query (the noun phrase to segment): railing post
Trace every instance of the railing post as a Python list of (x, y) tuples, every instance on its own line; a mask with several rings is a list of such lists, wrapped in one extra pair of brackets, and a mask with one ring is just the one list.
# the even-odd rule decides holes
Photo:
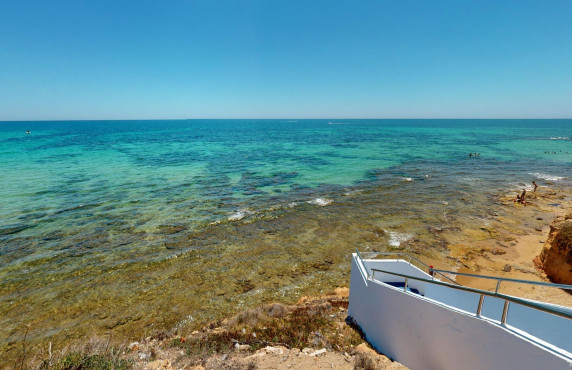
[(504, 326), (506, 326), (507, 317), (508, 315), (508, 311), (510, 303), (508, 300), (505, 300), (501, 321), (501, 325)]
[(405, 292), (407, 291), (408, 279), (409, 278), (405, 278), (404, 285), (404, 292)]
[(477, 317), (480, 317), (481, 315), (483, 305), (484, 301), (484, 296), (485, 295), (481, 294), (480, 297), (476, 314)]
[(374, 280), (375, 280), (375, 270), (372, 270), (372, 272), (371, 279)]
[(501, 282), (500, 278), (498, 281), (497, 279), (496, 291), (495, 289), (495, 294), (497, 294), (499, 290)]

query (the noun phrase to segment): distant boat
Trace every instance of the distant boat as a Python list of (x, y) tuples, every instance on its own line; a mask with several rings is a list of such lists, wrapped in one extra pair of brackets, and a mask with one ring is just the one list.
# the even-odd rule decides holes
[(27, 134), (31, 134), (31, 131), (27, 130), (26, 131), (25, 133)]

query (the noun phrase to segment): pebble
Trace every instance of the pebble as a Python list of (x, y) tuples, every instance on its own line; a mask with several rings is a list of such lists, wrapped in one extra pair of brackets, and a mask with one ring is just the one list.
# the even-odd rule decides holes
[(240, 345), (242, 344), (236, 343), (235, 345), (235, 349), (239, 351), (243, 351), (248, 350), (250, 349), (250, 345), (246, 344)]
[(327, 352), (326, 348), (322, 348), (324, 349), (318, 350), (308, 355), (311, 356), (318, 356), (322, 354)]

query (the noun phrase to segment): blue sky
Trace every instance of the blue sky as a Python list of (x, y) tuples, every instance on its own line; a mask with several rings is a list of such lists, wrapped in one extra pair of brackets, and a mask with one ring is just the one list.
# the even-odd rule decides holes
[(572, 1), (396, 1), (277, 1), (271, 0), (249, 1), (128, 1), (0, 0), (0, 120), (238, 118), (572, 118)]

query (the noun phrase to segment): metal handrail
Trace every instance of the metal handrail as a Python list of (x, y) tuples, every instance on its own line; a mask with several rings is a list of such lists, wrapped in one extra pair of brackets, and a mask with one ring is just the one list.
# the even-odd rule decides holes
[[(449, 277), (438, 271), (445, 271), (443, 270), (439, 270), (435, 269), (409, 254), (401, 252), (364, 252), (366, 253), (380, 255), (386, 255), (405, 256), (409, 257), (409, 259), (408, 263), (411, 264), (411, 260), (413, 260), (426, 267), (432, 271), (436, 272), (441, 276), (457, 285), (462, 285), (457, 282)], [(363, 261), (361, 255), (357, 249), (356, 247), (356, 251), (362, 260), (363, 263)]]
[(480, 316), (485, 295), (505, 300), (501, 321), (501, 325), (506, 326), (509, 304), (511, 302), (519, 304), (538, 310), (552, 314), (572, 320), (572, 310), (566, 308), (562, 309), (558, 307), (542, 305), (532, 301), (495, 292), (495, 293), (479, 289), (466, 287), (461, 285), (454, 285), (437, 280), (428, 279), (377, 269), (371, 269), (373, 273), (371, 279), (373, 281), (377, 281), (375, 278), (375, 272), (379, 272), (397, 276), (407, 279), (412, 279), (438, 285), (448, 287), (454, 289), (461, 290), (481, 295), (477, 309), (476, 316), (480, 317)]
[(475, 274), (463, 273), (445, 270), (433, 269), (433, 271), (452, 274), (463, 276), (473, 277), (494, 280), (498, 281), (495, 293), (498, 292), (500, 284), (503, 281), (535, 285), (558, 288), (568, 290), (572, 290), (572, 285), (560, 284), (545, 282), (534, 281), (518, 279), (499, 277), (487, 276)]
[(369, 274), (367, 270), (367, 266), (366, 266), (360, 253), (358, 249), (356, 248), (357, 255), (362, 265), (366, 271), (366, 279), (369, 279)]

